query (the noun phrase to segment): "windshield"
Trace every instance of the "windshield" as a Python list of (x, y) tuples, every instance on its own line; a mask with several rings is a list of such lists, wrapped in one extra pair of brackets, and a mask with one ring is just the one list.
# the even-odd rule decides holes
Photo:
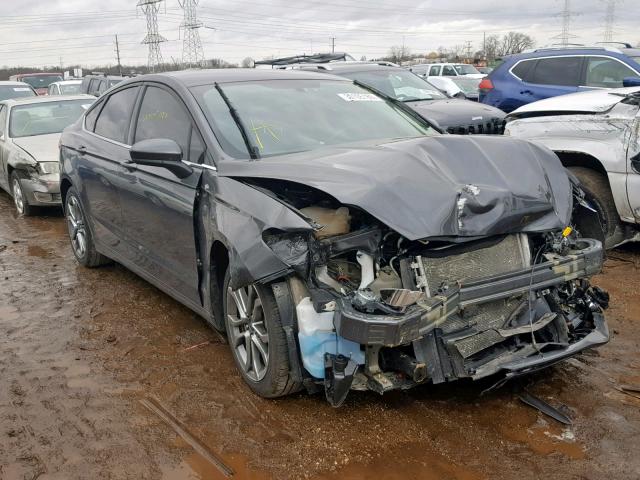
[(481, 73), (472, 65), (464, 64), (453, 65), (455, 69), (459, 75), (476, 74), (477, 74)]
[[(304, 79), (230, 83), (221, 86), (224, 94), (235, 109), (252, 147), (261, 157), (313, 150), (324, 146), (379, 139), (408, 138), (437, 133), (433, 129), (402, 112), (400, 108), (362, 88), (349, 82), (330, 80), (310, 80)], [(239, 128), (234, 120), (224, 99), (214, 85), (203, 85), (192, 89), (207, 118), (224, 150), (235, 158), (250, 158), (249, 153)]]
[(356, 80), (398, 100), (405, 102), (424, 100), (434, 100), (448, 98), (424, 80), (413, 73), (401, 70), (377, 70), (373, 71), (354, 72), (343, 76)]
[(15, 138), (49, 134), (62, 132), (68, 126), (75, 122), (92, 103), (85, 100), (67, 100), (16, 106), (11, 109), (10, 116), (9, 127), (10, 137)]
[(15, 98), (28, 97), (36, 96), (36, 94), (30, 87), (26, 86), (21, 86), (15, 85), (13, 86), (0, 86), (0, 101), (3, 100)]
[(60, 85), (61, 93), (64, 94), (74, 94), (81, 93), (81, 85), (82, 84), (79, 83), (75, 84), (62, 84)]
[(451, 77), (451, 80), (466, 94), (478, 94), (479, 90), (480, 79), (463, 77)]
[(50, 84), (58, 81), (62, 81), (64, 79), (59, 75), (39, 75), (35, 76), (23, 76), (20, 80), (30, 85), (36, 89), (43, 88), (47, 88)]

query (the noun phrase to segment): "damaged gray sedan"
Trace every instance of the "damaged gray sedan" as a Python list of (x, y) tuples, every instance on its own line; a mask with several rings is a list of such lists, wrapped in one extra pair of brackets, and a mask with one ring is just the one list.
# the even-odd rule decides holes
[(608, 301), (606, 293), (590, 285), (587, 279), (602, 268), (602, 247), (599, 241), (583, 238), (571, 226), (572, 211), (585, 203), (555, 155), (548, 149), (518, 139), (441, 135), (414, 112), (345, 79), (317, 73), (279, 70), (220, 70), (150, 75), (127, 80), (99, 99), (78, 123), (65, 131), (61, 139), (62, 193), (72, 247), (78, 262), (91, 268), (112, 260), (120, 262), (204, 317), (215, 329), (226, 331), (237, 368), (254, 393), (273, 398), (301, 390), (324, 390), (331, 405), (341, 405), (350, 390), (386, 391), (501, 374), (496, 381), (532, 372), (609, 340), (602, 311)]

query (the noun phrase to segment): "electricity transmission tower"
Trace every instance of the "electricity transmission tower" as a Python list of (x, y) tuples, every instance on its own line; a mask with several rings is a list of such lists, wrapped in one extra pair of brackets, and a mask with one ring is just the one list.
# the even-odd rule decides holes
[(148, 45), (148, 68), (153, 72), (155, 68), (163, 63), (163, 59), (160, 49), (160, 43), (168, 41), (158, 33), (158, 24), (157, 15), (160, 8), (160, 3), (164, 0), (139, 0), (137, 5), (146, 16), (147, 24), (147, 34), (141, 43)]
[(177, 0), (184, 13), (184, 19), (180, 26), (183, 30), (184, 34), (183, 42), (182, 59), (183, 65), (191, 67), (196, 66), (204, 66), (205, 59), (202, 44), (198, 30), (204, 25), (197, 20), (196, 8), (200, 0)]
[(611, 42), (613, 39), (614, 28), (615, 22), (616, 5), (618, 2), (618, 0), (606, 0), (605, 26), (604, 35), (604, 42)]
[(559, 39), (562, 46), (569, 46), (569, 38), (575, 38), (575, 35), (570, 34), (570, 29), (571, 19), (575, 14), (571, 9), (571, 0), (564, 0), (564, 8), (561, 14), (562, 20), (562, 30), (560, 34), (551, 38)]

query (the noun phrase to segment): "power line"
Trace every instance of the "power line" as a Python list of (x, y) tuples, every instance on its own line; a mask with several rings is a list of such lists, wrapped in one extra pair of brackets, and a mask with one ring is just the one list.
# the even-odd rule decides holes
[(604, 35), (604, 42), (613, 41), (613, 36), (615, 23), (616, 5), (618, 2), (618, 0), (606, 0), (605, 26)]
[(184, 13), (184, 18), (181, 27), (183, 30), (184, 37), (183, 41), (182, 60), (183, 65), (188, 65), (189, 67), (198, 66), (204, 66), (205, 58), (199, 31), (203, 24), (197, 20), (197, 14), (196, 10), (199, 0), (179, 0), (178, 2)]
[(155, 71), (155, 68), (163, 63), (160, 47), (160, 43), (167, 41), (167, 39), (159, 34), (157, 17), (160, 5), (163, 0), (139, 0), (137, 6), (142, 10), (146, 17), (147, 23), (147, 34), (141, 43), (148, 45), (148, 67), (151, 72)]

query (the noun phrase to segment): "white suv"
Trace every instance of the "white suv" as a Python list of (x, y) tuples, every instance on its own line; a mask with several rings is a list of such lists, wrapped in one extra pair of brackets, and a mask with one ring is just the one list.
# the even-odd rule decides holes
[(601, 224), (596, 227), (603, 229), (606, 249), (631, 240), (640, 240), (639, 226), (640, 222), (640, 86), (615, 89), (597, 90), (554, 97), (522, 106), (509, 115), (505, 134), (541, 143), (555, 152), (563, 163), (580, 181), (588, 203), (598, 212)]
[(433, 64), (420, 64), (411, 66), (411, 71), (423, 77), (436, 76), (465, 76), (473, 78), (484, 78), (486, 75), (478, 71), (473, 65), (458, 63), (435, 63)]

